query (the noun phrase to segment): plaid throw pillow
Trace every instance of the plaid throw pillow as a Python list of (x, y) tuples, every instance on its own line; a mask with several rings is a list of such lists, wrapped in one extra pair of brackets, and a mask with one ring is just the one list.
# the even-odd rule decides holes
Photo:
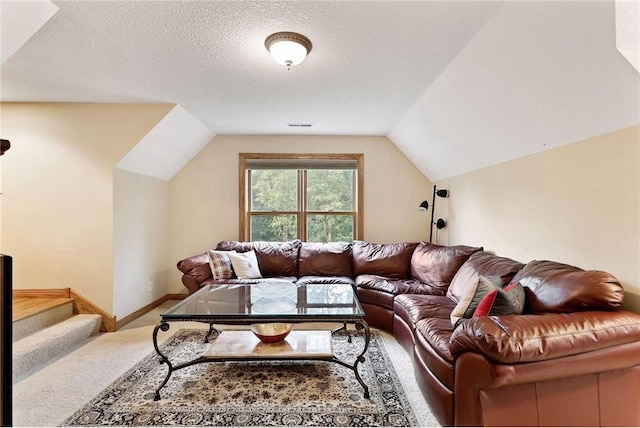
[[(219, 279), (229, 279), (234, 278), (234, 273), (232, 267), (231, 262), (228, 255), (229, 251), (223, 251), (213, 250), (209, 249), (207, 252), (209, 257), (209, 262), (212, 274), (214, 280)], [(230, 251), (234, 253), (236, 251)]]

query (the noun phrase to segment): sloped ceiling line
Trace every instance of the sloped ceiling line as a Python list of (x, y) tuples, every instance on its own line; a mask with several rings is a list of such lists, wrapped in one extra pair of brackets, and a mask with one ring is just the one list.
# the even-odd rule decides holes
[(640, 73), (640, 2), (636, 1), (627, 1), (616, 0), (615, 19), (616, 17), (616, 47), (620, 52), (634, 67)]
[(115, 166), (116, 168), (159, 179), (169, 181), (205, 146), (214, 138), (215, 134), (200, 121), (180, 105), (177, 105), (132, 148)]
[(1, 42), (0, 49), (0, 64), (3, 63), (24, 45), (59, 9), (56, 5), (47, 0), (40, 1), (0, 1), (0, 38)]

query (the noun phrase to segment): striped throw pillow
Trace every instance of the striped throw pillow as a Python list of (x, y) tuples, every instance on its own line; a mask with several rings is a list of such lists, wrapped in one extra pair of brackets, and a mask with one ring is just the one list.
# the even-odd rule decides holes
[[(229, 251), (220, 251), (216, 250), (209, 249), (207, 252), (209, 257), (209, 262), (212, 274), (214, 280), (219, 279), (229, 279), (234, 278), (234, 274), (231, 262), (228, 255)], [(235, 253), (235, 251), (230, 251), (231, 252)]]

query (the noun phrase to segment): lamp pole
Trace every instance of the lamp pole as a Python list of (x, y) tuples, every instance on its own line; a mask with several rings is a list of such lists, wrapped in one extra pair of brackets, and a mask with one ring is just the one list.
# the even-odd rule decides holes
[(429, 242), (432, 243), (433, 227), (434, 217), (435, 205), (436, 187), (434, 184), (433, 188), (433, 192), (431, 209), (431, 213), (430, 230)]

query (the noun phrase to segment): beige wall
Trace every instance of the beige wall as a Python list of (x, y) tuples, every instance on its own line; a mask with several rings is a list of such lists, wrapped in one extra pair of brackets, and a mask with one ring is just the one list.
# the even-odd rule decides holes
[[(217, 136), (171, 180), (170, 257), (174, 263), (183, 258), (201, 253), (223, 239), (238, 239), (238, 154), (242, 152), (261, 153), (364, 153), (364, 239), (374, 242), (393, 242), (428, 239), (428, 220), (426, 214), (418, 211), (418, 206), (422, 200), (431, 198), (431, 183), (386, 137), (312, 136)], [(172, 293), (184, 291), (177, 268), (170, 271), (169, 289)]]
[(437, 184), (450, 189), (452, 195), (446, 200), (439, 200), (438, 213), (448, 220), (448, 227), (443, 232), (441, 242), (456, 244), (483, 245), (488, 250), (525, 262), (534, 259), (549, 259), (589, 269), (605, 270), (617, 276), (627, 291), (626, 307), (640, 312), (640, 127), (636, 126), (455, 177)]
[(114, 178), (113, 261), (113, 314), (119, 319), (130, 314), (167, 294), (168, 246), (169, 182), (121, 170), (114, 169)]
[(138, 105), (50, 103), (3, 103), (0, 107), (2, 115), (2, 137), (11, 141), (13, 148), (3, 156), (2, 175), (2, 252), (14, 256), (14, 288), (55, 288), (70, 287), (108, 312), (113, 312), (113, 167), (170, 109), (172, 105)]
[[(14, 256), (14, 288), (73, 288), (101, 307), (121, 318), (167, 292), (184, 292), (175, 263), (182, 258), (199, 253), (223, 239), (238, 239), (238, 152), (325, 153), (365, 153), (364, 238), (375, 243), (428, 239), (428, 214), (416, 210), (421, 200), (431, 200), (431, 184), (389, 140), (383, 137), (293, 136), (220, 136), (215, 138), (168, 183), (121, 171), (114, 172), (113, 165), (169, 111), (172, 105), (137, 105), (6, 103), (0, 105), (2, 138), (11, 140), (12, 148), (2, 158), (0, 182), (2, 186), (0, 228), (1, 252)], [(551, 259), (590, 269), (602, 269), (617, 275), (627, 290), (627, 307), (640, 312), (640, 127), (634, 127), (469, 173), (438, 183), (452, 192), (449, 199), (438, 198), (436, 218), (443, 216), (449, 225), (438, 234), (438, 243), (478, 245), (524, 262), (534, 259)], [(128, 231), (137, 230), (142, 235), (131, 237)], [(163, 236), (162, 224), (168, 225)]]

